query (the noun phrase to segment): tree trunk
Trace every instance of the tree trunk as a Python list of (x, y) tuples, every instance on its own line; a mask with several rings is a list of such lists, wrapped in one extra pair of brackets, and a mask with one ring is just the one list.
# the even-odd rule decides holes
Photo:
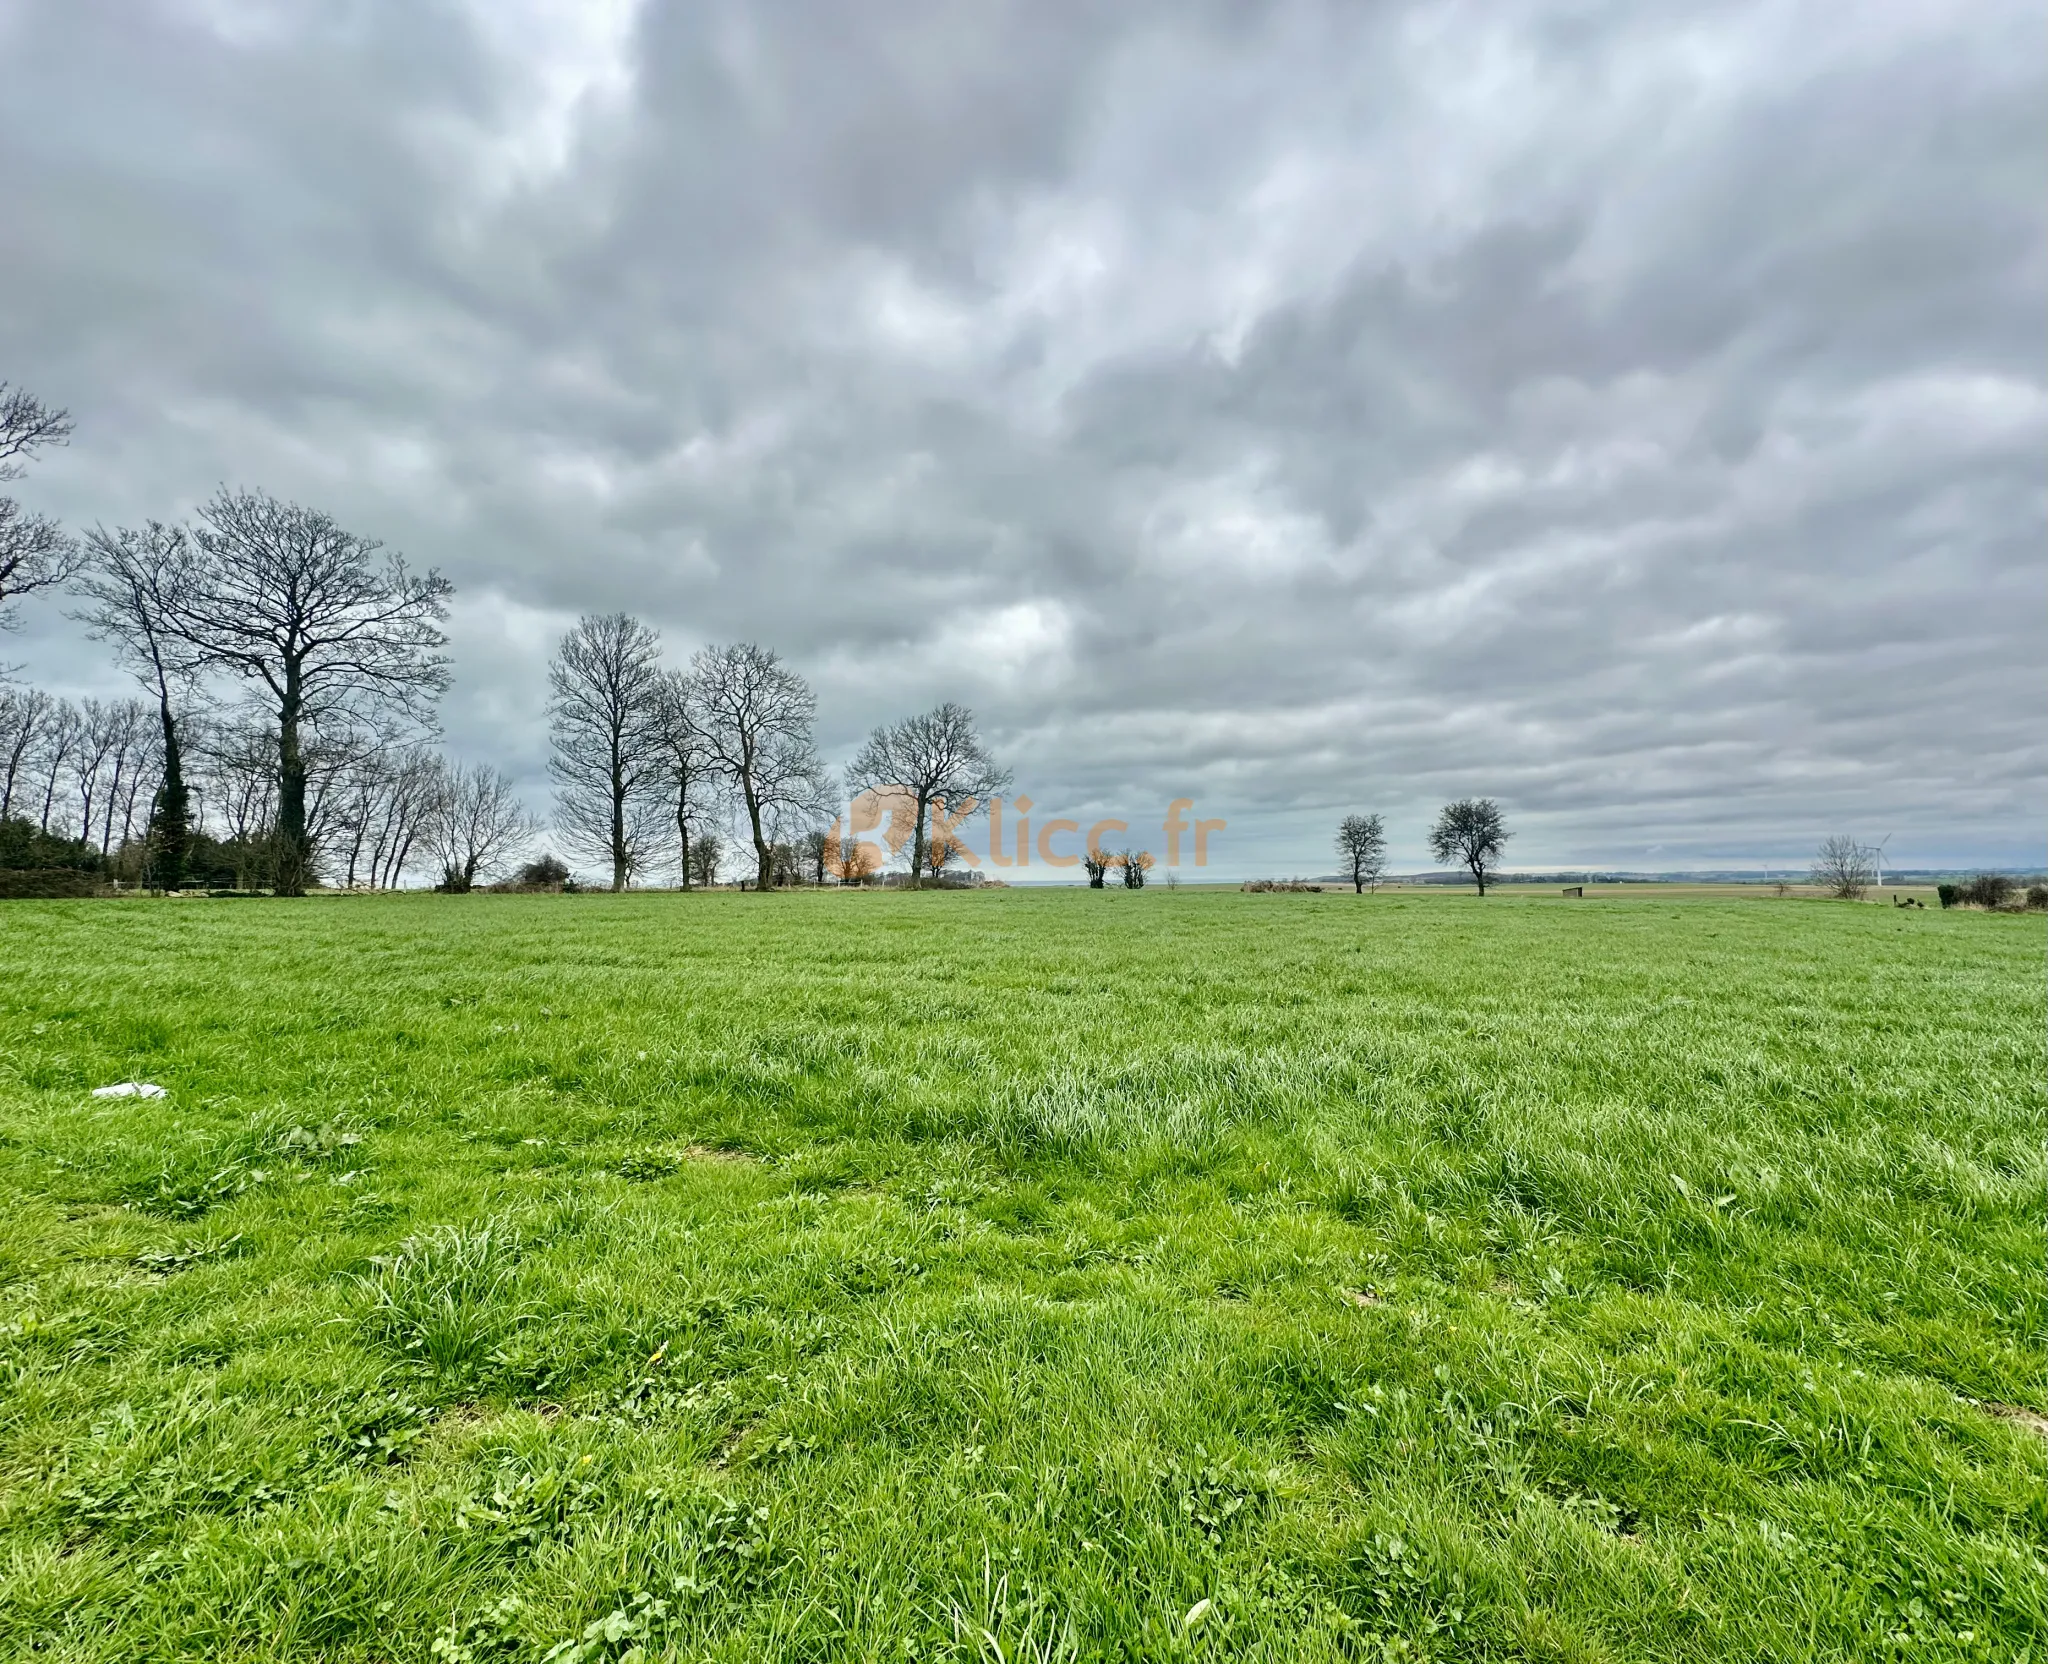
[(8, 757), (4, 781), (0, 781), (0, 819), (12, 818), (14, 795), (18, 774), (33, 736), (33, 728), (25, 723), (20, 739)]
[(157, 886), (167, 891), (181, 887), (189, 840), (189, 797), (182, 770), (182, 754), (175, 721), (167, 698), (159, 699), (164, 748), (164, 773), (152, 813), (152, 824), (146, 837)]
[(913, 840), (913, 856), (911, 864), (908, 887), (914, 890), (921, 887), (921, 878), (927, 846), (927, 816), (930, 798), (920, 792), (917, 796)]
[(614, 893), (624, 892), (629, 864), (625, 827), (625, 787), (623, 765), (615, 740), (613, 747), (611, 773), (611, 854), (613, 871), (611, 888)]
[(302, 703), (299, 665), (287, 663), (285, 693), (280, 705), (280, 766), (274, 890), (278, 896), (303, 896), (310, 877), (310, 857), (306, 833), (306, 772), (299, 731)]
[(365, 806), (353, 824), (346, 869), (345, 887), (351, 891), (356, 887), (357, 874), (367, 829), (368, 810)]
[(691, 887), (691, 854), (688, 828), (687, 795), (679, 793), (676, 818), (681, 852), (681, 888), (687, 892)]
[(120, 787), (125, 774), (125, 761), (117, 758), (114, 774), (104, 801), (101, 815), (102, 823), (101, 852), (103, 858), (111, 853), (111, 830), (113, 817), (119, 801)]
[(743, 793), (749, 817), (751, 833), (757, 854), (757, 888), (765, 893), (772, 886), (773, 870), (772, 851), (764, 835), (759, 803), (753, 791), (751, 781), (747, 781)]

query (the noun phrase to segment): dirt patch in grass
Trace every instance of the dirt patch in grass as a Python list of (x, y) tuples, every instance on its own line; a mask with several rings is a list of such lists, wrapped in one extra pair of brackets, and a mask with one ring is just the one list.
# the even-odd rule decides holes
[(690, 1164), (742, 1165), (753, 1163), (757, 1159), (748, 1152), (691, 1144), (678, 1148), (639, 1152), (625, 1158), (616, 1169), (619, 1176), (631, 1181), (648, 1182), (670, 1177)]
[(1988, 1414), (2011, 1423), (2048, 1441), (2048, 1415), (2026, 1407), (1996, 1402), (1984, 1402), (1980, 1407)]

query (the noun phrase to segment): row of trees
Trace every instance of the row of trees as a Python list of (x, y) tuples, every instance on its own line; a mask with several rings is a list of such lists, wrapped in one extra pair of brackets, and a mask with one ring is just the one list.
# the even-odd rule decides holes
[[(467, 889), (539, 829), (502, 773), (484, 766), (457, 768), (430, 749), (432, 698), (447, 682), (439, 629), (449, 587), (433, 573), (420, 580), (318, 514), (253, 493), (223, 493), (203, 506), (197, 530), (159, 524), (90, 533), (68, 573), (92, 632), (111, 642), (153, 698), (76, 706), (33, 690), (6, 690), (0, 711), (0, 819), (28, 811), (41, 831), (76, 829), (105, 855), (139, 842), (146, 881), (176, 888), (199, 856), (209, 878), (230, 861), (237, 883), (267, 882), (281, 894), (301, 893), (321, 866), (347, 886), (389, 886), (428, 857), (444, 888)], [(686, 884), (715, 882), (724, 845), (714, 822), (728, 812), (742, 819), (753, 845), (756, 884), (871, 876), (873, 846), (820, 829), (840, 790), (812, 742), (816, 695), (774, 653), (749, 643), (703, 649), (684, 670), (664, 669), (654, 630), (617, 614), (584, 618), (560, 641), (549, 671), (555, 826), (575, 848), (608, 863), (615, 888), (653, 864), (672, 865)], [(958, 824), (1009, 782), (979, 741), (971, 711), (953, 703), (874, 731), (850, 770), (851, 788), (897, 787), (913, 817), (912, 874), (941, 872), (961, 847)], [(223, 721), (200, 715), (209, 678), (226, 672), (254, 687), (258, 699)]]
[[(391, 884), (428, 850), (448, 888), (467, 888), (536, 829), (506, 778), (491, 768), (455, 768), (432, 752), (435, 703), (450, 681), (443, 629), (453, 586), (319, 513), (256, 491), (220, 489), (185, 527), (156, 521), (73, 537), (0, 498), (0, 623), (22, 594), (67, 584), (83, 604), (77, 615), (133, 672), (147, 699), (74, 707), (37, 692), (9, 692), (0, 713), (8, 767), (0, 820), (14, 818), (16, 790), (47, 838), (64, 793), (74, 798), (80, 839), (105, 855), (139, 841), (149, 882), (177, 888), (201, 845), (230, 845), (259, 857), (278, 894), (303, 894), (323, 863), (343, 883)], [(576, 849), (607, 863), (616, 889), (669, 848), (685, 885), (715, 878), (722, 845), (710, 822), (728, 812), (747, 827), (762, 889), (811, 868), (857, 880), (872, 848), (819, 829), (839, 791), (814, 744), (815, 693), (772, 652), (748, 643), (705, 648), (682, 670), (662, 666), (658, 635), (639, 620), (618, 614), (585, 617), (561, 640), (550, 667), (550, 737), (557, 827)], [(981, 745), (970, 711), (952, 703), (875, 731), (853, 764), (848, 788), (899, 787), (914, 808), (912, 883), (959, 847), (951, 829), (1009, 780)], [(28, 457), (71, 436), (69, 414), (0, 383), (0, 481), (18, 478)], [(241, 716), (207, 722), (224, 685), (248, 695)], [(932, 837), (935, 808), (950, 808), (943, 835)]]
[(299, 895), (313, 882), (324, 789), (352, 772), (361, 796), (410, 795), (404, 766), (432, 734), (434, 701), (449, 681), (442, 629), (452, 586), (437, 573), (414, 574), (403, 561), (320, 513), (255, 492), (223, 489), (200, 508), (197, 526), (147, 525), (89, 532), (75, 590), (86, 604), (79, 616), (133, 671), (156, 707), (164, 767), (149, 831), (153, 878), (168, 888), (179, 884), (193, 826), (180, 709), (203, 701), (216, 681), (241, 685), (276, 749), (266, 842), (274, 890)]
[[(770, 650), (748, 642), (705, 647), (684, 667), (665, 667), (658, 633), (642, 621), (622, 613), (583, 617), (559, 643), (550, 665), (550, 772), (555, 784), (555, 824), (581, 850), (608, 864), (614, 890), (656, 863), (674, 865), (687, 888), (707, 867), (697, 856), (709, 823), (730, 815), (753, 845), (755, 886), (764, 889), (804, 875), (860, 883), (874, 870), (874, 846), (817, 824), (836, 810), (842, 786), (824, 766), (813, 737), (818, 700), (807, 682)], [(955, 829), (1011, 781), (981, 742), (971, 710), (948, 701), (931, 710), (875, 729), (851, 764), (845, 786), (851, 793), (888, 790), (900, 796), (912, 822), (909, 882), (940, 871), (961, 845)]]
[[(1491, 799), (1463, 799), (1443, 806), (1427, 837), (1433, 859), (1464, 866), (1470, 873), (1482, 897), (1496, 873), (1511, 835), (1499, 805)], [(1379, 883), (1385, 871), (1387, 844), (1383, 817), (1378, 814), (1351, 814), (1341, 820), (1335, 844), (1346, 877), (1360, 894)]]
[[(275, 883), (280, 747), (276, 729), (244, 711), (217, 718), (185, 706), (173, 711), (173, 727), (182, 760), (183, 837), (167, 848), (162, 813), (167, 771), (158, 714), (141, 700), (67, 702), (36, 689), (0, 688), (0, 821), (15, 825), (20, 864), (69, 865), (108, 869), (125, 878), (168, 888), (183, 883), (243, 887)], [(307, 838), (337, 881), (352, 887), (393, 887), (407, 874), (427, 870), (443, 888), (465, 890), (518, 849), (536, 829), (506, 776), (489, 767), (455, 765), (422, 743), (358, 729), (337, 746), (315, 739), (304, 746)]]
[(75, 705), (37, 690), (0, 688), (0, 819), (32, 823), (39, 832), (94, 848), (103, 856), (137, 836), (139, 815), (146, 819), (154, 794), (161, 754), (151, 714), (140, 701), (88, 701)]
[[(433, 751), (435, 703), (450, 681), (443, 628), (453, 585), (312, 510), (254, 491), (221, 488), (186, 526), (96, 527), (80, 539), (0, 495), (0, 629), (24, 594), (69, 585), (83, 605), (78, 615), (135, 675), (145, 699), (70, 704), (33, 690), (0, 689), (0, 820), (106, 859), (134, 847), (147, 882), (177, 888), (197, 856), (294, 896), (315, 881), (321, 864), (347, 885), (392, 885), (424, 859), (447, 888), (468, 889), (538, 830), (507, 777), (488, 766), (455, 767)], [(673, 866), (686, 885), (714, 881), (723, 847), (713, 824), (729, 815), (751, 840), (757, 888), (810, 876), (862, 883), (878, 864), (872, 844), (820, 825), (840, 796), (814, 745), (815, 692), (773, 652), (747, 642), (703, 648), (686, 667), (664, 667), (657, 632), (626, 614), (582, 617), (551, 660), (549, 719), (557, 828), (577, 850), (607, 864), (615, 890), (653, 865)], [(894, 791), (911, 817), (910, 883), (941, 873), (962, 847), (957, 828), (1011, 782), (980, 740), (971, 711), (952, 702), (874, 730), (847, 772), (846, 791)], [(1428, 836), (1433, 858), (1466, 866), (1483, 896), (1510, 835), (1494, 801), (1469, 798), (1444, 806)], [(0, 381), (0, 484), (74, 431), (69, 414)], [(1347, 815), (1336, 840), (1347, 875), (1360, 891), (1383, 874), (1387, 839), (1380, 815)], [(1849, 838), (1827, 841), (1813, 875), (1836, 894), (1862, 894), (1875, 856)], [(1089, 851), (1088, 882), (1144, 885), (1150, 855)], [(223, 684), (248, 695), (238, 714), (217, 718)]]
[(772, 887), (789, 863), (777, 853), (805, 824), (827, 813), (836, 788), (813, 743), (816, 699), (807, 683), (769, 651), (750, 644), (705, 648), (682, 671), (663, 667), (658, 632), (626, 614), (586, 616), (560, 642), (550, 665), (550, 772), (556, 784), (556, 825), (575, 846), (609, 864), (612, 888), (622, 889), (669, 845), (686, 888), (703, 868), (692, 856), (712, 816), (733, 805), (743, 812), (755, 853), (757, 887)]
[[(1433, 859), (1465, 866), (1483, 897), (1489, 879), (1496, 874), (1510, 833), (1498, 804), (1489, 799), (1465, 799), (1443, 806), (1428, 836)], [(1815, 884), (1837, 899), (1860, 899), (1866, 894), (1879, 870), (1880, 851), (1846, 834), (1826, 837), (1815, 854), (1811, 877)], [(1346, 874), (1359, 892), (1377, 883), (1384, 872), (1386, 845), (1382, 816), (1353, 814), (1343, 819), (1335, 843)]]
[[(1429, 832), (1429, 847), (1435, 860), (1463, 865), (1471, 874), (1482, 896), (1502, 857), (1509, 833), (1499, 806), (1491, 799), (1466, 799), (1445, 805)], [(1881, 851), (1843, 833), (1825, 838), (1813, 858), (1812, 883), (1836, 899), (1862, 899), (1878, 875)], [(1343, 819), (1335, 843), (1346, 874), (1359, 892), (1378, 882), (1384, 871), (1386, 846), (1382, 816), (1353, 814)], [(1980, 875), (1980, 885), (2012, 884), (1996, 875)]]
[[(74, 795), (79, 839), (105, 857), (139, 840), (147, 881), (177, 888), (193, 858), (231, 850), (239, 882), (261, 873), (280, 894), (303, 893), (323, 849), (347, 883), (390, 884), (427, 852), (448, 886), (463, 887), (532, 828), (507, 779), (491, 768), (456, 768), (432, 752), (434, 702), (449, 683), (442, 628), (453, 586), (317, 512), (253, 491), (220, 489), (188, 527), (155, 521), (71, 538), (53, 522), (0, 498), (0, 624), (11, 624), (14, 602), (33, 590), (68, 586), (83, 605), (77, 615), (135, 676), (147, 700), (71, 705), (30, 689), (0, 694), (0, 821), (34, 813), (39, 835), (48, 836), (64, 789)], [(13, 480), (37, 450), (66, 442), (74, 428), (68, 413), (0, 383), (0, 480)], [(220, 697), (224, 685), (249, 695), (239, 708)]]

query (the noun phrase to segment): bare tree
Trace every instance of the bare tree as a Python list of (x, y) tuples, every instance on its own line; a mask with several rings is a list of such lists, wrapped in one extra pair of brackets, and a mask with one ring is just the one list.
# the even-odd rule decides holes
[(270, 857), (269, 834), (274, 824), (277, 787), (277, 744), (274, 733), (261, 719), (235, 712), (226, 720), (200, 724), (186, 723), (202, 815), (230, 848), (237, 888), (252, 888), (269, 874)]
[(1829, 895), (1838, 899), (1861, 899), (1873, 881), (1875, 864), (1872, 851), (1850, 836), (1837, 834), (1824, 839), (1815, 856), (1812, 868), (1812, 881)]
[(691, 680), (684, 673), (666, 672), (661, 679), (656, 710), (656, 738), (677, 833), (677, 848), (682, 887), (687, 890), (692, 886), (692, 823), (712, 812), (718, 798), (718, 778), (695, 709)]
[(389, 742), (354, 746), (324, 796), (324, 807), (332, 828), (331, 845), (343, 886), (381, 888), (393, 852), (400, 858), (390, 870), (394, 879), (405, 863), (434, 800), (435, 760), (422, 746), (391, 736)]
[(1375, 888), (1384, 870), (1386, 855), (1386, 841), (1382, 817), (1377, 814), (1366, 815), (1352, 814), (1345, 817), (1340, 825), (1336, 841), (1336, 848), (1348, 876), (1354, 884), (1356, 893), (1363, 893), (1368, 883)]
[(689, 850), (688, 863), (692, 879), (698, 886), (709, 887), (716, 883), (723, 851), (723, 841), (714, 833), (706, 832), (697, 836), (692, 842)]
[(426, 753), (418, 732), (389, 712), (361, 711), (345, 708), (302, 731), (302, 752), (306, 775), (305, 824), (307, 845), (317, 864), (333, 841), (345, 832), (350, 786), (358, 771), (374, 758)]
[(79, 710), (68, 701), (58, 700), (54, 705), (33, 756), (34, 778), (39, 784), (41, 796), (38, 818), (40, 829), (49, 831), (60, 791), (74, 769), (84, 736), (84, 724)]
[(666, 683), (659, 664), (659, 638), (651, 628), (625, 614), (585, 615), (561, 640), (550, 668), (551, 773), (556, 781), (556, 823), (572, 840), (611, 865), (611, 889), (621, 891), (646, 858), (662, 807), (662, 720)]
[(150, 813), (148, 867), (150, 883), (175, 890), (181, 881), (191, 827), (191, 807), (175, 705), (197, 669), (197, 655), (175, 630), (174, 621), (190, 595), (195, 579), (194, 551), (183, 529), (152, 521), (140, 529), (122, 528), (112, 533), (97, 527), (87, 535), (87, 565), (77, 590), (90, 604), (77, 615), (95, 637), (112, 642), (118, 656), (156, 699), (162, 776)]
[(356, 889), (375, 814), (384, 759), (374, 756), (367, 764), (351, 771), (343, 784), (339, 797), (338, 816), (339, 829), (334, 852), (341, 863), (340, 870), (343, 888)]
[(25, 471), (24, 460), (45, 446), (63, 446), (75, 427), (67, 411), (45, 404), (27, 391), (0, 380), (0, 481), (16, 480)]
[(101, 788), (108, 760), (118, 741), (118, 707), (88, 697), (79, 706), (76, 746), (71, 759), (71, 782), (79, 802), (81, 839), (90, 839), (93, 824), (95, 803)]
[(372, 888), (395, 889), (409, 866), (435, 812), (440, 774), (438, 760), (421, 746), (380, 754), (381, 774), (367, 839), (368, 873)]
[(745, 643), (706, 648), (693, 657), (690, 675), (693, 702), (711, 765), (744, 807), (756, 856), (756, 886), (766, 891), (775, 881), (774, 845), (781, 833), (796, 829), (789, 823), (825, 812), (833, 795), (833, 784), (816, 751), (811, 734), (817, 700), (807, 683), (769, 651)]
[(1491, 799), (1466, 799), (1445, 805), (1428, 835), (1432, 857), (1439, 862), (1455, 861), (1465, 866), (1472, 876), (1482, 898), (1489, 878), (1497, 870), (1509, 833), (1498, 805)]
[(73, 764), (73, 779), (79, 797), (81, 838), (91, 842), (95, 836), (95, 818), (99, 820), (98, 841), (102, 854), (110, 852), (113, 819), (131, 768), (140, 764), (146, 754), (141, 744), (148, 714), (138, 700), (104, 702), (88, 699), (81, 706), (79, 741)]
[(825, 828), (812, 828), (805, 831), (798, 844), (799, 854), (813, 884), (822, 887), (826, 880), (831, 849), (831, 834)]
[(35, 772), (35, 763), (49, 725), (57, 719), (58, 701), (42, 690), (0, 688), (0, 820), (15, 817), (18, 798), (24, 808), (31, 797), (28, 785)]
[(1157, 861), (1148, 851), (1129, 849), (1115, 858), (1126, 888), (1139, 889), (1144, 888), (1150, 871)]
[(442, 802), (445, 781), (442, 761), (423, 744), (400, 733), (355, 730), (345, 749), (321, 747), (316, 755), (323, 761), (332, 756), (334, 767), (319, 771), (332, 782), (319, 795), (329, 834), (322, 841), (331, 846), (342, 883), (349, 888), (394, 888), (424, 845)]
[[(950, 825), (934, 823), (927, 839), (925, 854), (925, 872), (934, 883), (943, 884), (947, 868), (970, 853), (968, 847)], [(939, 804), (942, 815), (946, 806), (942, 799)]]
[(1082, 864), (1087, 875), (1089, 888), (1105, 888), (1108, 873), (1116, 868), (1119, 858), (1113, 854), (1091, 845), (1082, 852)]
[[(80, 558), (77, 546), (52, 519), (28, 513), (12, 497), (0, 497), (0, 628), (10, 628), (15, 621), (11, 603), (26, 593), (66, 583), (75, 572)], [(27, 391), (0, 381), (0, 483), (20, 478), (27, 462), (39, 449), (65, 445), (74, 426), (66, 411), (43, 403)]]
[(307, 728), (370, 709), (395, 709), (423, 717), (449, 680), (442, 630), (452, 586), (434, 570), (415, 576), (397, 554), (373, 561), (382, 544), (344, 530), (325, 514), (255, 492), (222, 490), (200, 510), (201, 527), (193, 534), (200, 551), (189, 590), (169, 616), (174, 633), (202, 660), (266, 688), (278, 735), (274, 886), (280, 895), (301, 895), (313, 876), (314, 847), (308, 828), (308, 768), (303, 742)]
[[(162, 878), (152, 870), (153, 848), (148, 838), (152, 808), (161, 796), (163, 761), (160, 735), (155, 731), (147, 708), (139, 702), (131, 702), (135, 717), (131, 737), (106, 802), (106, 818), (102, 834), (102, 853), (127, 847), (137, 836), (138, 805), (142, 813), (144, 843), (138, 877), (163, 888)], [(118, 841), (112, 835), (113, 818), (118, 813), (121, 829)]]
[(512, 778), (485, 764), (450, 767), (443, 766), (426, 831), (433, 857), (442, 870), (440, 889), (457, 893), (471, 892), (479, 878), (517, 851), (537, 828), (518, 796)]
[(912, 797), (915, 806), (914, 837), (910, 867), (910, 887), (916, 887), (926, 862), (928, 817), (935, 802), (952, 810), (947, 829), (986, 804), (989, 798), (1009, 787), (1011, 772), (998, 766), (980, 741), (971, 709), (948, 700), (926, 713), (876, 728), (850, 767), (849, 786), (856, 791), (897, 785)]
[(864, 885), (880, 871), (882, 863), (881, 853), (874, 844), (854, 836), (843, 836), (834, 846), (829, 838), (825, 862), (826, 871), (844, 886), (857, 887)]

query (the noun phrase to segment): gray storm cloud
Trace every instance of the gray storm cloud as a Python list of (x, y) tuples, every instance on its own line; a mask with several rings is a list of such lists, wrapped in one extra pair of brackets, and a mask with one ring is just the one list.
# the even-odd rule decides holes
[[(869, 724), (945, 696), (972, 703), (1043, 812), (1155, 820), (1173, 796), (1230, 819), (1230, 870), (1320, 870), (1340, 812), (1385, 811), (1398, 864), (1420, 864), (1422, 823), (1446, 795), (1491, 794), (1508, 806), (1520, 864), (1744, 865), (1801, 859), (1823, 832), (1891, 833), (1894, 862), (2042, 860), (2044, 293), (2041, 17), (2022, 4), (1827, 6), (799, 5), (0, 0), (0, 374), (73, 409), (78, 436), (17, 489), (74, 525), (182, 515), (222, 481), (301, 498), (457, 581), (450, 746), (541, 779), (543, 661), (576, 612), (626, 607), (659, 626), (674, 656), (736, 635), (775, 645), (820, 686), (828, 752), (849, 753)], [(115, 685), (97, 652), (46, 598), (6, 649), (28, 677), (78, 693)]]

